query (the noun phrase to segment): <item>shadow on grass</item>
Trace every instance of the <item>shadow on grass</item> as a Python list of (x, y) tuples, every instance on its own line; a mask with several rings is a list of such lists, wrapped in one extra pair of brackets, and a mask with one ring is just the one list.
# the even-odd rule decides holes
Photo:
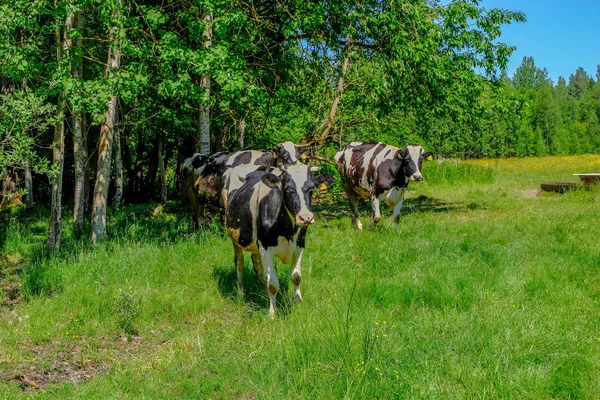
[[(26, 300), (38, 296), (48, 296), (62, 290), (61, 276), (62, 272), (56, 268), (56, 261), (75, 261), (81, 256), (103, 248), (110, 252), (114, 248), (127, 243), (150, 243), (159, 246), (176, 242), (194, 235), (217, 237), (225, 235), (221, 226), (216, 221), (202, 228), (196, 233), (192, 227), (191, 218), (185, 210), (170, 204), (157, 212), (156, 203), (141, 204), (109, 209), (108, 220), (107, 239), (99, 247), (91, 244), (89, 220), (85, 222), (83, 238), (76, 240), (73, 233), (72, 214), (72, 209), (67, 208), (63, 209), (61, 244), (59, 250), (50, 250), (47, 246), (47, 235), (49, 212), (48, 208), (39, 206), (31, 210), (16, 209), (0, 212), (0, 285), (6, 276), (21, 281), (20, 292)], [(18, 257), (19, 263), (11, 262)]]
[[(431, 212), (435, 213), (458, 212), (462, 212), (487, 209), (487, 207), (477, 203), (454, 203), (423, 195), (416, 198), (407, 198), (404, 202), (401, 215), (406, 215), (414, 213), (420, 213)], [(337, 219), (351, 216), (347, 198), (343, 196), (336, 196), (333, 200), (320, 202), (320, 203), (313, 205), (313, 210), (322, 218), (328, 220)], [(361, 200), (358, 204), (359, 213), (371, 213), (371, 203)], [(381, 205), (380, 209), (383, 215), (391, 214), (392, 209), (385, 205)]]
[[(244, 288), (243, 302), (254, 311), (261, 311), (268, 310), (269, 306), (269, 298), (266, 290), (262, 285), (252, 267), (245, 265), (243, 278)], [(233, 250), (231, 253), (231, 266), (213, 266), (212, 278), (216, 280), (218, 289), (222, 297), (234, 301), (238, 301), (240, 294), (237, 281), (237, 272), (233, 263)], [(293, 300), (288, 296), (289, 278), (278, 272), (280, 283), (280, 290), (277, 295), (277, 315), (287, 315), (293, 310)]]

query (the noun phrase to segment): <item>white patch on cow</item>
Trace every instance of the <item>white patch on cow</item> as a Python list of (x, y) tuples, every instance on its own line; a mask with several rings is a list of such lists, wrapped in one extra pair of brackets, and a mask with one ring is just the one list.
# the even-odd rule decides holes
[(278, 257), (284, 264), (288, 264), (296, 246), (296, 240), (294, 237), (290, 242), (284, 237), (278, 237), (278, 243), (275, 247), (271, 247), (270, 250), (273, 252), (274, 256)]
[(353, 175), (355, 168), (350, 162), (352, 158), (353, 150), (349, 147), (351, 146), (347, 146), (345, 151), (343, 152), (344, 158), (344, 170), (345, 168), (347, 174), (349, 175)]
[(302, 302), (302, 297), (300, 289), (301, 273), (301, 265), (304, 248), (296, 246), (296, 241), (297, 235), (294, 240), (295, 249), (294, 247), (292, 262), (293, 266), (291, 277), (292, 281), (295, 287), (295, 293), (294, 298), (296, 302)]
[(279, 147), (288, 152), (290, 156), (290, 162), (293, 163), (299, 162), (296, 156), (296, 148), (293, 142), (289, 142), (284, 142), (279, 145)]
[(307, 165), (298, 163), (285, 167), (285, 171), (289, 174), (291, 178), (294, 182), (296, 186), (297, 195), (298, 195), (300, 199), (300, 203), (301, 207), (299, 212), (296, 216), (296, 223), (301, 224), (301, 218), (305, 220), (313, 220), (314, 216), (310, 210), (302, 191), (302, 188), (306, 182), (309, 177), (309, 168)]
[(384, 191), (379, 197), (379, 200), (384, 201), (388, 206), (393, 207), (403, 198), (404, 188), (393, 187), (392, 189)]
[(419, 160), (421, 156), (421, 155), (424, 151), (424, 149), (420, 146), (409, 145), (407, 148), (409, 155), (411, 159), (414, 163), (416, 168), (416, 171), (411, 178), (415, 177), (416, 179), (422, 178), (421, 171), (420, 173), (419, 166)]

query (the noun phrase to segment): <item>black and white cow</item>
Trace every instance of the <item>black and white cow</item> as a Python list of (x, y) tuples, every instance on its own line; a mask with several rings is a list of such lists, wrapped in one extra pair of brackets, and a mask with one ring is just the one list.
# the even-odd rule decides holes
[(226, 211), (226, 228), (234, 247), (234, 262), (237, 270), (239, 287), (243, 294), (243, 251), (251, 252), (254, 268), (270, 297), (269, 317), (273, 318), (275, 314), (275, 299), (280, 286), (274, 265), (274, 257), (278, 258), (284, 263), (292, 262), (291, 279), (295, 287), (295, 300), (299, 302), (302, 298), (300, 290), (302, 257), (305, 246), (305, 239), (307, 227), (314, 222), (314, 216), (311, 210), (311, 192), (322, 185), (329, 186), (335, 181), (329, 173), (313, 176), (311, 172), (317, 169), (296, 161), (290, 165), (282, 165), (277, 168), (262, 168), (249, 174), (241, 187), (231, 194)]
[(261, 167), (266, 167), (289, 164), (297, 161), (297, 150), (292, 142), (281, 143), (276, 149), (269, 151), (247, 150), (229, 153), (223, 152), (215, 153), (209, 156), (197, 154), (185, 160), (182, 165), (181, 174), (182, 190), (184, 195), (190, 203), (195, 223), (199, 224), (204, 215), (205, 209), (217, 213), (223, 213), (227, 205), (229, 193), (239, 188), (243, 183), (247, 175)]
[(397, 231), (399, 227), (399, 217), (404, 198), (404, 192), (410, 181), (420, 181), (424, 178), (421, 173), (421, 165), (423, 160), (431, 157), (433, 153), (425, 152), (420, 145), (408, 145), (405, 149), (401, 149), (381, 143), (370, 143), (352, 142), (335, 155), (336, 164), (343, 181), (345, 191), (348, 197), (350, 208), (353, 214), (354, 220), (359, 230), (362, 230), (362, 224), (358, 216), (357, 201), (361, 199), (370, 200), (372, 204), (374, 225), (381, 219), (380, 208), (380, 202), (383, 201), (393, 208), (393, 216)]

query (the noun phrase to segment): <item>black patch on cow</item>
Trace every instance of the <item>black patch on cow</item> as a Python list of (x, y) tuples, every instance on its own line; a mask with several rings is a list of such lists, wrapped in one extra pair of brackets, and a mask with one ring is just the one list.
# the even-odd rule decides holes
[(265, 153), (255, 160), (254, 165), (265, 166), (276, 166), (276, 159), (273, 152), (269, 151), (270, 152), (265, 152)]
[[(258, 225), (259, 229), (258, 232), (260, 237), (262, 233), (267, 233), (273, 226), (279, 216), (283, 201), (283, 194), (277, 185), (272, 183), (266, 185), (272, 189), (259, 201), (258, 215), (260, 223)], [(270, 182), (269, 175), (274, 176), (273, 174), (268, 174), (262, 179), (263, 183)]]
[(304, 227), (298, 227), (298, 233), (297, 246), (301, 248), (305, 248), (305, 243), (306, 235), (308, 227), (306, 226), (302, 226)]
[(232, 168), (243, 164), (249, 164), (251, 160), (253, 154), (249, 151), (244, 151), (239, 154), (234, 158), (233, 163), (229, 166), (232, 167)]
[(301, 206), (300, 197), (299, 199), (296, 183), (291, 177), (288, 173), (284, 172), (281, 178), (283, 183), (282, 188), (284, 192), (284, 202), (287, 209), (295, 216), (300, 212)]
[(262, 176), (261, 181), (266, 185), (271, 188), (280, 188), (281, 186), (281, 179), (277, 176), (274, 174), (269, 172)]
[(395, 187), (406, 187), (407, 185), (402, 169), (402, 161), (396, 157), (384, 160), (377, 168), (377, 180), (375, 183), (375, 196), (381, 195), (382, 193)]
[(367, 182), (368, 182), (372, 184), (374, 180), (375, 170), (376, 172), (376, 166), (375, 164), (377, 155), (387, 146), (385, 144), (379, 143), (377, 147), (374, 151), (372, 156), (368, 163), (367, 172), (366, 171)]
[(209, 156), (199, 154), (195, 154), (191, 157), (193, 157), (192, 162), (191, 164), (194, 169), (198, 168), (205, 164), (208, 160), (209, 158)]
[(242, 247), (246, 247), (252, 244), (253, 238), (252, 218), (253, 218), (250, 206), (250, 202), (256, 182), (257, 181), (251, 182), (248, 179), (245, 184), (240, 187), (230, 199), (227, 210), (226, 227), (235, 229), (239, 231), (239, 235), (236, 242)]
[(317, 176), (313, 177), (314, 186), (318, 189), (323, 183), (328, 188), (332, 186), (334, 184), (335, 180), (333, 176), (329, 174), (325, 173)]

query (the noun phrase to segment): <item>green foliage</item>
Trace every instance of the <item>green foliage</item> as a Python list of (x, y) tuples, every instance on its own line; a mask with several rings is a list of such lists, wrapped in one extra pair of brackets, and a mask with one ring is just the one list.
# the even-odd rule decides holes
[(20, 169), (27, 165), (34, 171), (42, 173), (50, 172), (48, 160), (37, 152), (35, 146), (40, 141), (40, 137), (48, 126), (48, 120), (54, 108), (51, 104), (44, 101), (43, 97), (33, 91), (18, 91), (10, 95), (0, 95), (0, 180), (13, 168)]
[(131, 287), (124, 289), (120, 289), (114, 301), (116, 310), (118, 316), (117, 320), (118, 328), (122, 330), (128, 336), (134, 336), (138, 334), (138, 330), (136, 327), (136, 320), (139, 314), (139, 301), (136, 296)]

